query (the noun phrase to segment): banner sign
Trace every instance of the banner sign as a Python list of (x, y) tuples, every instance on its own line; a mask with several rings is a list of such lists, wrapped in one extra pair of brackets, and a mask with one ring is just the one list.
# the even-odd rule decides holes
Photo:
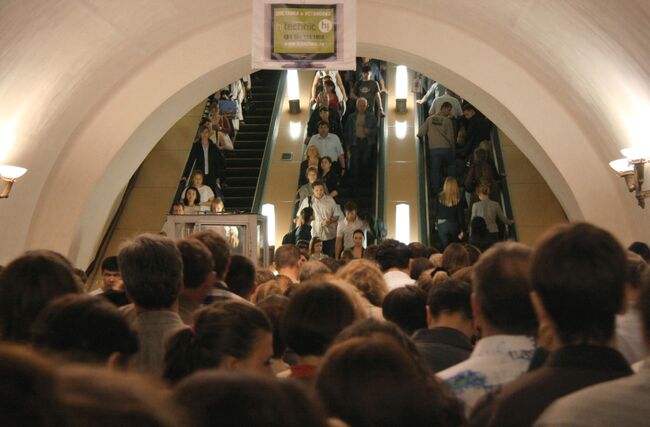
[(252, 68), (257, 69), (281, 69), (294, 68), (340, 70), (354, 69), (356, 65), (356, 0), (312, 0), (308, 3), (286, 3), (279, 0), (255, 0), (253, 4), (252, 55)]

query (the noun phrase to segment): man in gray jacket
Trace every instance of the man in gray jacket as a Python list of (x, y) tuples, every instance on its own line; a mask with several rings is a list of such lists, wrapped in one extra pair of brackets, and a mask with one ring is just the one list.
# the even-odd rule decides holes
[(419, 130), (418, 137), (422, 138), (427, 134), (430, 157), (430, 172), (429, 170), (431, 190), (432, 194), (438, 193), (441, 189), (441, 184), (442, 167), (443, 163), (447, 165), (447, 173), (445, 176), (455, 176), (454, 149), (454, 137), (453, 124), (449, 116), (452, 106), (449, 102), (444, 102), (439, 113), (429, 116)]

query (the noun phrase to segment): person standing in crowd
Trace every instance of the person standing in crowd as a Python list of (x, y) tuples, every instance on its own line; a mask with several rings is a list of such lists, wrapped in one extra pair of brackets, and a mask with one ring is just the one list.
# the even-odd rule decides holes
[[(462, 108), (464, 117), (463, 124), (464, 132), (459, 133), (459, 140), (457, 142), (460, 146), (458, 153), (462, 159), (466, 159), (470, 156), (483, 140), (490, 140), (491, 136), (492, 123), (479, 112), (470, 103), (465, 103)], [(460, 136), (463, 133), (464, 137)]]
[(499, 230), (496, 222), (497, 216), (505, 225), (510, 225), (514, 224), (514, 221), (507, 218), (503, 212), (499, 204), (489, 198), (490, 194), (490, 189), (488, 185), (483, 184), (478, 187), (477, 192), (479, 199), (480, 200), (472, 205), (472, 213), (471, 218), (478, 217), (484, 218), (488, 230), (490, 234), (490, 238), (493, 244), (499, 240)]
[(135, 305), (136, 317), (133, 325), (138, 334), (140, 347), (132, 361), (132, 367), (136, 370), (158, 376), (162, 375), (165, 343), (170, 333), (184, 325), (177, 312), (177, 298), (182, 285), (183, 263), (181, 254), (171, 239), (153, 234), (143, 234), (123, 246), (119, 251), (118, 260), (127, 293)]
[(648, 271), (648, 266), (642, 257), (628, 250), (627, 257), (626, 278), (625, 282), (626, 312), (616, 316), (616, 334), (617, 348), (631, 365), (642, 360), (643, 360), (649, 355), (642, 331), (642, 315), (639, 308), (639, 298), (641, 290), (642, 278), (646, 271)]
[(334, 257), (336, 233), (338, 221), (337, 208), (333, 198), (325, 194), (325, 186), (322, 181), (318, 180), (313, 183), (313, 195), (304, 199), (299, 208), (299, 212), (307, 207), (311, 207), (314, 211), (314, 222), (312, 228), (312, 237), (319, 237), (323, 243), (323, 252), (330, 257)]
[(437, 374), (445, 381), (460, 400), (464, 402), (468, 416), (479, 399), (489, 392), (517, 378), (527, 371), (535, 350), (535, 340), (533, 336), (537, 327), (537, 322), (529, 294), (531, 289), (528, 274), (530, 264), (531, 250), (523, 244), (507, 242), (495, 246), (482, 255), (481, 259), (474, 265), (472, 274), (473, 292), (471, 301), (474, 321), (481, 337), (468, 359)]
[[(190, 186), (191, 186), (197, 189), (200, 197), (201, 202), (200, 203), (201, 207), (207, 207), (208, 209), (212, 202), (215, 198), (215, 194), (209, 186), (205, 184), (204, 175), (203, 171), (199, 169), (195, 169), (192, 173)], [(217, 192), (219, 195), (219, 199), (224, 198), (219, 188), (217, 186)], [(187, 189), (186, 187), (181, 194), (181, 199), (184, 199)]]
[(199, 131), (200, 139), (193, 143), (185, 168), (182, 174), (181, 182), (186, 183), (188, 179), (190, 172), (196, 168), (204, 172), (205, 182), (214, 192), (217, 187), (221, 188), (221, 182), (225, 177), (225, 160), (222, 153), (215, 144), (210, 141), (211, 129), (206, 126), (202, 126)]
[[(614, 348), (615, 316), (623, 308), (626, 259), (624, 250), (610, 233), (585, 222), (556, 226), (543, 237), (535, 250), (528, 272), (532, 283), (531, 299), (539, 321), (539, 341), (550, 353), (544, 365), (499, 389), (478, 405), (470, 420), (470, 426), (530, 426), (551, 403), (561, 397), (591, 385), (620, 378), (633, 373), (622, 355)], [(510, 302), (508, 306), (509, 312), (521, 305)]]
[(362, 78), (356, 82), (352, 91), (351, 99), (355, 101), (359, 98), (365, 98), (367, 102), (368, 108), (373, 113), (378, 112), (380, 117), (385, 117), (382, 102), (380, 95), (381, 90), (379, 84), (374, 80), (370, 80), (371, 66), (366, 65), (362, 67)]
[(445, 179), (442, 192), (441, 191), (436, 199), (436, 214), (437, 222), (436, 226), (442, 250), (446, 248), (448, 244), (462, 240), (465, 228), (465, 217), (463, 200), (461, 196), (457, 181), (454, 177), (450, 176)]
[(381, 268), (389, 290), (393, 290), (400, 287), (416, 283), (410, 276), (410, 264), (411, 252), (409, 247), (403, 243), (393, 239), (386, 239), (378, 246), (375, 258)]
[(471, 305), (471, 285), (465, 282), (457, 280), (447, 280), (432, 287), (427, 298), (427, 328), (415, 331), (412, 338), (421, 354), (424, 362), (434, 373), (441, 371), (462, 362), (470, 357), (473, 348), (471, 340), (475, 332), (474, 322)]
[(346, 167), (343, 148), (339, 136), (329, 133), (329, 124), (325, 120), (318, 123), (318, 134), (312, 136), (308, 145), (315, 145), (321, 157), (328, 156), (332, 161), (333, 170), (342, 177), (345, 173), (345, 169)]
[(332, 170), (332, 159), (327, 156), (323, 156), (321, 159), (321, 163), (322, 175), (321, 180), (323, 180), (325, 184), (328, 195), (336, 200), (339, 193), (339, 182), (340, 178), (338, 174)]
[(337, 259), (340, 257), (340, 253), (344, 250), (353, 248), (355, 246), (354, 237), (354, 232), (359, 229), (364, 230), (366, 225), (357, 215), (357, 205), (352, 201), (348, 201), (344, 206), (345, 219), (337, 225), (335, 254)]
[(377, 150), (376, 139), (378, 127), (376, 115), (368, 113), (368, 101), (362, 97), (357, 99), (356, 104), (356, 111), (349, 116), (346, 122), (345, 133), (345, 141), (346, 151), (349, 149), (352, 173), (352, 181), (353, 185), (360, 185), (360, 173), (364, 183), (370, 183), (374, 175), (373, 171), (375, 167)]
[(447, 172), (446, 176), (455, 176), (454, 135), (453, 125), (451, 121), (448, 117), (452, 107), (450, 103), (447, 102), (443, 104), (439, 113), (428, 117), (418, 131), (418, 137), (422, 138), (426, 135), (428, 140), (429, 152), (429, 169), (431, 192), (434, 194), (440, 191), (440, 179), (443, 174), (443, 165), (447, 167)]
[(183, 261), (183, 286), (179, 294), (179, 305), (178, 312), (183, 322), (190, 326), (193, 322), (193, 312), (197, 310), (204, 301), (210, 290), (213, 286), (216, 279), (212, 255), (208, 249), (202, 242), (197, 239), (186, 239), (177, 241), (176, 244), (181, 254)]
[[(307, 127), (307, 132), (305, 140), (305, 146), (309, 143), (310, 138), (314, 135), (318, 133), (318, 124), (322, 121), (328, 121), (330, 133), (337, 135), (343, 142), (343, 131), (341, 123), (341, 116), (337, 111), (325, 105), (319, 105), (310, 115)], [(326, 93), (324, 97), (328, 97)]]
[(299, 281), (300, 271), (303, 264), (300, 251), (294, 244), (284, 244), (275, 251), (274, 258), (274, 266), (279, 276), (285, 276), (290, 279), (292, 283), (298, 283)]

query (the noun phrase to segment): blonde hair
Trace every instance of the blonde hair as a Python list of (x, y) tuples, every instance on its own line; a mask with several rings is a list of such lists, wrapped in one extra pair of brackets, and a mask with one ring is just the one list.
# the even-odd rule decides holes
[(374, 262), (364, 259), (354, 259), (341, 268), (337, 273), (336, 276), (348, 282), (360, 291), (363, 296), (373, 305), (380, 307), (384, 298), (388, 292), (388, 288), (381, 271)]
[(316, 157), (320, 158), (320, 154), (318, 148), (314, 145), (309, 145), (306, 150), (305, 159), (309, 158), (311, 150), (312, 151), (314, 151), (316, 155)]
[(445, 206), (450, 207), (457, 205), (460, 201), (461, 197), (459, 187), (456, 179), (450, 176), (446, 178), (443, 187), (443, 191), (440, 193), (439, 198), (440, 202)]

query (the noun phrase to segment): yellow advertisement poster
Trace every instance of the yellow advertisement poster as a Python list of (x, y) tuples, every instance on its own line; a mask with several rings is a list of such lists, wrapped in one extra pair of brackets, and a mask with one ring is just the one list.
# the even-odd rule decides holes
[(336, 5), (312, 5), (306, 6), (286, 4), (273, 5), (272, 12), (272, 53), (279, 56), (307, 55), (312, 59), (323, 59), (336, 54)]

